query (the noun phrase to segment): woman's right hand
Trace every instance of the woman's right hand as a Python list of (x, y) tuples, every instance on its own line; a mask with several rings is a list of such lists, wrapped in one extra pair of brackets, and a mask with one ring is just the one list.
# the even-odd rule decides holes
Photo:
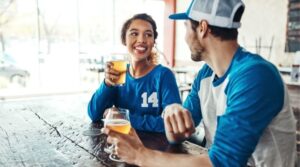
[(120, 75), (120, 72), (117, 71), (113, 69), (113, 63), (109, 62), (106, 63), (105, 72), (105, 77), (104, 81), (107, 86), (115, 86), (116, 84), (115, 82), (119, 79)]

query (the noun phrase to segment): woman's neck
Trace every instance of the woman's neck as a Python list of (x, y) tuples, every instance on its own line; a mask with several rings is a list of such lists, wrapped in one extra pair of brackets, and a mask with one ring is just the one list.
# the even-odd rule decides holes
[(143, 61), (137, 62), (131, 62), (130, 66), (129, 71), (132, 77), (137, 78), (143, 77), (144, 76), (150, 72), (155, 66), (155, 65), (147, 60)]

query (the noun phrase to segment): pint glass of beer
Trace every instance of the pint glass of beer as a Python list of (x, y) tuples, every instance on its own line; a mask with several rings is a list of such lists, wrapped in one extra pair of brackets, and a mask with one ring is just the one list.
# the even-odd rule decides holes
[[(104, 126), (112, 130), (120, 133), (127, 134), (130, 132), (131, 125), (129, 119), (129, 111), (128, 109), (112, 107), (112, 108), (109, 109), (107, 114), (105, 117), (104, 122)], [(107, 148), (108, 152), (110, 152), (111, 153), (109, 157), (111, 160), (119, 162), (123, 162), (123, 161), (119, 159), (117, 155), (113, 154), (113, 152), (114, 146), (112, 145), (111, 147)]]
[(119, 108), (114, 111), (114, 109), (111, 109), (109, 110), (105, 119), (105, 126), (112, 130), (116, 131), (120, 133), (127, 134), (129, 133), (131, 127), (129, 119), (129, 113), (128, 109)]
[(119, 79), (118, 79), (114, 82), (118, 85), (121, 85), (125, 84), (126, 80), (126, 71), (128, 62), (125, 60), (113, 60), (110, 62), (114, 65), (113, 66), (112, 68), (117, 71), (120, 72), (120, 76)]

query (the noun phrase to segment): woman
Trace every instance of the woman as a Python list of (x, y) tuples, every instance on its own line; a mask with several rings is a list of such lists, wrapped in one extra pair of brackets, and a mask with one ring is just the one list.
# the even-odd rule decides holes
[(99, 89), (95, 92), (90, 101), (88, 107), (88, 112), (89, 116), (93, 122), (102, 120), (105, 109), (109, 108), (113, 106), (130, 109), (130, 121), (132, 126), (136, 129), (144, 131), (160, 132), (164, 132), (164, 124), (160, 114), (168, 104), (177, 103), (181, 103), (179, 92), (174, 75), (171, 70), (161, 65), (157, 64), (157, 55), (154, 49), (155, 41), (158, 35), (156, 24), (152, 17), (146, 14), (138, 14), (135, 15), (124, 23), (121, 32), (121, 38), (122, 44), (126, 46), (130, 55), (130, 63), (127, 67), (126, 78), (126, 83), (121, 86), (116, 85), (114, 81), (118, 80), (120, 74), (112, 68), (112, 63), (107, 63), (105, 71), (105, 78)]

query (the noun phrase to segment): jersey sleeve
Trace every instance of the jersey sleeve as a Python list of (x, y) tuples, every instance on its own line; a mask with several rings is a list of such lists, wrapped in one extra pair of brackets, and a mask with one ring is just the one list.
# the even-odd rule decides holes
[(200, 103), (200, 99), (198, 94), (200, 87), (201, 78), (202, 74), (202, 70), (200, 70), (192, 85), (192, 86), (191, 90), (183, 104), (183, 107), (189, 110), (191, 113), (195, 126), (197, 126), (200, 122), (202, 118), (201, 111)]
[(175, 77), (172, 71), (168, 69), (164, 74), (161, 79), (159, 84), (161, 85), (161, 90), (159, 91), (161, 95), (162, 105), (162, 110), (164, 110), (167, 105), (175, 103), (181, 104), (182, 103), (181, 100), (178, 87), (176, 81)]
[(264, 130), (283, 107), (284, 95), (284, 86), (280, 76), (275, 67), (264, 64), (254, 65), (247, 68), (241, 69), (230, 77), (230, 80), (225, 91), (227, 95), (227, 107), (224, 115), (217, 117), (217, 127), (215, 137), (212, 145), (209, 151), (209, 156), (214, 166), (229, 167), (246, 166), (248, 159), (254, 151), (257, 144)]
[(105, 109), (111, 107), (114, 103), (114, 97), (116, 96), (117, 92), (117, 91), (116, 87), (108, 87), (103, 81), (99, 88), (96, 91), (92, 96), (92, 97), (88, 104), (88, 114), (90, 118), (93, 122), (99, 121), (102, 119), (103, 115)]

